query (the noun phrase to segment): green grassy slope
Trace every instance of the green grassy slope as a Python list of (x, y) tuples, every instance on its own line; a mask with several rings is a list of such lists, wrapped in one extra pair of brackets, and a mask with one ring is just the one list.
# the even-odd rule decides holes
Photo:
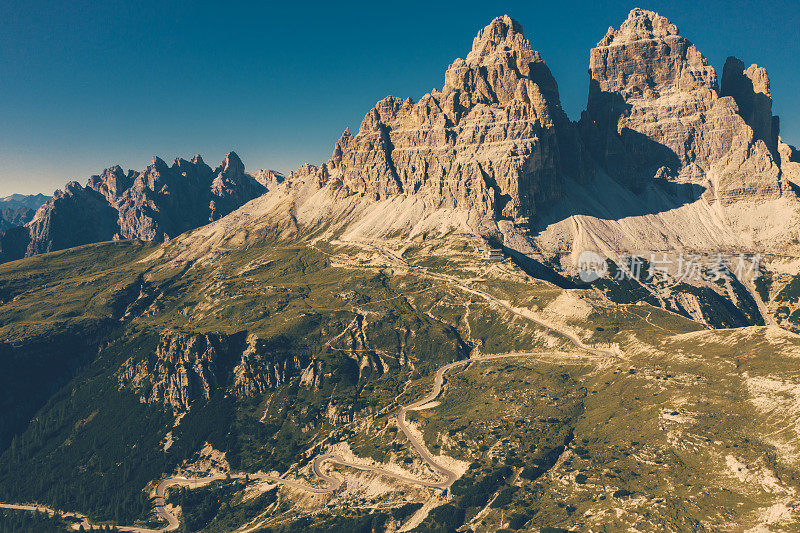
[[(199, 256), (187, 256), (182, 241), (158, 247), (132, 243), (107, 243), (45, 255), (0, 267), (0, 368), (4, 404), (12, 415), (3, 419), (3, 448), (0, 457), (0, 501), (39, 501), (117, 523), (152, 520), (147, 494), (153, 481), (195, 457), (205, 442), (224, 452), (233, 471), (274, 470), (307, 477), (311, 458), (328, 445), (345, 442), (356, 455), (424, 473), (425, 467), (391, 419), (395, 409), (424, 395), (438, 366), (471, 355), (511, 354), (506, 358), (475, 363), (449, 377), (438, 406), (408, 414), (432, 451), (471, 465), (446, 498), (437, 492), (367, 479), (363, 495), (355, 488), (329, 498), (310, 498), (284, 487), (260, 507), (252, 503), (253, 482), (230, 482), (180, 496), (187, 519), (211, 531), (232, 531), (239, 521), (253, 520), (273, 529), (335, 531), (399, 527), (425, 503), (439, 503), (415, 525), (418, 531), (450, 530), (463, 526), (475, 531), (562, 529), (612, 531), (628, 528), (673, 530), (732, 529), (780, 519), (795, 506), (800, 452), (795, 404), (800, 386), (800, 340), (787, 332), (764, 327), (710, 331), (685, 318), (650, 305), (613, 303), (597, 290), (565, 290), (531, 279), (512, 264), (483, 261), (470, 240), (383, 244), (420, 269), (406, 269), (367, 246), (287, 242), (239, 235), (235, 246), (227, 242)], [(174, 412), (162, 403), (147, 404), (118, 380), (122, 364), (151, 357), (164, 331), (257, 336), (276, 360), (315, 361), (313, 385), (297, 373), (261, 394), (239, 398), (228, 389), (235, 376), (226, 368), (208, 399), (198, 398), (176, 428)], [(553, 326), (612, 352), (614, 356), (581, 352)], [(504, 302), (517, 313), (457, 286), (447, 275)], [(524, 317), (524, 310), (552, 325), (546, 328)]]

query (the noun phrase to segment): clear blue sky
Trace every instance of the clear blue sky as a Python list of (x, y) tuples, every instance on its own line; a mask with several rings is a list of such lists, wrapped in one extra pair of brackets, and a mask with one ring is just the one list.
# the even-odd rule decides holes
[(286, 2), (275, 3), (221, 2), (56, 2), (4, 0), (0, 5), (0, 196), (16, 192), (51, 192), (73, 178), (83, 183), (88, 176), (116, 163), (126, 168), (143, 169), (156, 154), (168, 161), (200, 152), (210, 165), (217, 165), (227, 151), (236, 150), (249, 169), (272, 168), (288, 171), (304, 163), (327, 160), (335, 141), (347, 125), (354, 131), (373, 103), (389, 94), (416, 98), (442, 85), (445, 68), (454, 58), (466, 56), (476, 32), (496, 16), (506, 13), (520, 21), (534, 48), (540, 50), (559, 83), (563, 105), (572, 119), (577, 120), (586, 102), (588, 54), (610, 25), (618, 27), (632, 7), (652, 8), (671, 19), (720, 72), (727, 55), (767, 67), (785, 140), (800, 144), (800, 10), (796, 0), (733, 2), (711, 0), (692, 4), (674, 1), (612, 2), (460, 2), (448, 6), (435, 2), (365, 3), (361, 4)]

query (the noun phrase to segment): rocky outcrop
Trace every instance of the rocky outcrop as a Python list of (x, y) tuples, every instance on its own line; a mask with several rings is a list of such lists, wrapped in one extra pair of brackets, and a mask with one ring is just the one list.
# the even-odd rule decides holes
[(584, 178), (591, 170), (577, 134), (560, 106), (557, 84), (538, 52), (532, 50), (518, 23), (506, 16), (494, 20), (478, 34), (466, 59), (457, 59), (447, 70), (443, 89), (426, 94), (417, 102), (390, 96), (379, 102), (364, 118), (356, 136), (346, 130), (335, 146), (331, 160), (319, 169), (318, 177), (323, 183), (332, 180), (350, 192), (359, 193), (376, 200), (399, 195), (418, 195), (432, 208), (442, 207), (464, 209), (490, 217), (518, 218), (530, 216), (537, 208), (559, 197), (564, 175)]
[(779, 118), (772, 115), (772, 103), (770, 82), (766, 69), (754, 64), (745, 69), (744, 64), (739, 58), (729, 57), (724, 65), (721, 86), (720, 95), (733, 97), (739, 109), (739, 114), (753, 130), (756, 139), (762, 139), (774, 156), (778, 157)]
[(246, 347), (233, 370), (233, 380), (231, 389), (238, 397), (248, 397), (257, 395), (286, 383), (290, 378), (300, 376), (304, 369), (315, 367), (307, 357), (295, 355), (290, 357), (279, 355), (271, 349), (269, 343), (254, 336), (248, 336)]
[(764, 71), (755, 67), (739, 72), (740, 62), (729, 60), (722, 94), (718, 88), (716, 72), (693, 44), (680, 35), (676, 26), (656, 13), (635, 8), (618, 30), (611, 28), (590, 54), (590, 89), (587, 109), (581, 118), (581, 130), (586, 144), (606, 171), (635, 190), (640, 190), (657, 178), (675, 182), (693, 183), (705, 187), (709, 197), (726, 203), (742, 198), (777, 198), (783, 193), (780, 166), (771, 149), (777, 126), (771, 115), (771, 99), (768, 106), (769, 84)]
[[(344, 381), (354, 386), (372, 377), (381, 376), (395, 366), (415, 368), (410, 354), (418, 353), (417, 340), (426, 338), (396, 320), (397, 316), (391, 315), (368, 322), (365, 316), (357, 314), (345, 328), (326, 343), (328, 355), (315, 358), (282, 337), (264, 339), (244, 333), (233, 334), (186, 333), (169, 330), (162, 332), (156, 349), (144, 357), (133, 357), (124, 363), (117, 374), (119, 388), (131, 390), (144, 403), (162, 404), (176, 411), (185, 411), (196, 401), (206, 399), (219, 392), (242, 398), (257, 396), (293, 381), (303, 387), (316, 391), (322, 388), (326, 380)], [(449, 330), (435, 350), (464, 355), (464, 345)], [(331, 368), (337, 368), (337, 377), (331, 378)], [(423, 345), (424, 351), (432, 350), (431, 346)], [(399, 350), (397, 355), (391, 354), (392, 350)]]
[(793, 146), (786, 144), (779, 137), (778, 144), (778, 150), (782, 168), (785, 178), (790, 185), (795, 188), (800, 187), (800, 152)]
[(85, 188), (71, 181), (63, 191), (59, 191), (37, 211), (32, 221), (26, 225), (27, 235), (10, 235), (8, 243), (0, 243), (0, 260), (7, 261), (22, 257), (100, 241), (116, 239), (136, 239), (161, 242), (225, 216), (245, 203), (266, 191), (266, 187), (245, 171), (243, 163), (235, 153), (228, 153), (221, 165), (214, 169), (205, 164), (199, 155), (189, 161), (179, 158), (170, 166), (157, 156), (143, 172), (123, 171), (118, 165), (107, 169), (102, 174), (90, 177)]
[(277, 171), (269, 169), (262, 169), (253, 174), (254, 179), (268, 190), (270, 190), (284, 182), (286, 178), (285, 175)]
[[(155, 352), (139, 360), (132, 359), (126, 362), (118, 373), (119, 388), (128, 388), (138, 395), (141, 402), (163, 404), (177, 411), (187, 411), (193, 402), (210, 398), (216, 391), (228, 391), (241, 398), (255, 396), (285, 383), (293, 377), (300, 377), (304, 370), (313, 374), (316, 367), (310, 359), (299, 356), (288, 356), (282, 351), (273, 349), (269, 342), (261, 340), (254, 336), (211, 334), (190, 334), (168, 331), (162, 334)], [(316, 379), (311, 375), (310, 383)]]
[(41, 205), (47, 201), (48, 197), (42, 194), (30, 195), (14, 194), (0, 199), (0, 239), (2, 239), (2, 233), (11, 228), (21, 226), (29, 222), (33, 217), (36, 211)]
[(120, 385), (129, 387), (138, 394), (142, 402), (153, 403), (162, 403), (178, 411), (186, 411), (195, 400), (208, 398), (220, 385), (220, 375), (227, 364), (232, 349), (231, 340), (227, 336), (197, 334), (187, 335), (174, 332), (163, 333), (155, 353), (138, 362), (129, 361), (124, 364), (119, 376)]
[(67, 184), (63, 190), (56, 191), (53, 197), (38, 210), (32, 221), (26, 225), (28, 243), (25, 250), (26, 256), (97, 242), (111, 240), (118, 231), (117, 212), (100, 193), (88, 187), (84, 188), (78, 183), (74, 181)]

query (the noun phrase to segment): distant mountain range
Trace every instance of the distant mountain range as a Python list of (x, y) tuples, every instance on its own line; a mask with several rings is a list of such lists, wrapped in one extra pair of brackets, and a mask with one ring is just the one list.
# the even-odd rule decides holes
[(15, 194), (0, 199), (0, 233), (12, 227), (24, 225), (32, 219), (36, 210), (48, 200), (48, 197), (42, 194), (29, 195)]
[(124, 171), (118, 166), (108, 168), (101, 174), (90, 177), (85, 187), (74, 181), (38, 205), (35, 214), (26, 212), (9, 223), (0, 239), (0, 261), (9, 261), (37, 254), (91, 243), (120, 239), (136, 239), (161, 242), (224, 216), (283, 180), (283, 176), (275, 171), (263, 170), (254, 175), (245, 173), (243, 162), (232, 151), (216, 169), (211, 169), (198, 154), (190, 161), (178, 157), (171, 166), (156, 156), (144, 172)]
[(5, 208), (13, 208), (24, 207), (35, 210), (47, 201), (49, 197), (43, 194), (26, 195), (18, 194), (13, 194), (6, 197), (0, 198), (0, 207)]

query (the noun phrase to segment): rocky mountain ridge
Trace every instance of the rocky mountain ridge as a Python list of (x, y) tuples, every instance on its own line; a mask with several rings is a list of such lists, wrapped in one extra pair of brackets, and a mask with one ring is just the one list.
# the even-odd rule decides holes
[[(9, 230), (0, 239), (0, 260), (9, 261), (33, 255), (106, 240), (129, 239), (162, 242), (222, 217), (266, 191), (266, 186), (245, 171), (243, 163), (235, 152), (230, 152), (216, 169), (211, 169), (198, 154), (190, 161), (178, 157), (171, 166), (156, 156), (144, 171), (124, 171), (118, 166), (109, 167), (102, 174), (91, 176), (85, 187), (74, 181), (70, 182), (43, 205), (25, 226)], [(282, 181), (273, 173), (271, 181), (263, 181), (272, 185)]]
[[(797, 218), (796, 183), (800, 177), (795, 149), (779, 140), (779, 120), (772, 115), (771, 85), (765, 69), (729, 57), (719, 84), (716, 71), (701, 53), (669, 20), (651, 11), (634, 9), (618, 29), (611, 28), (590, 53), (590, 84), (586, 110), (577, 124), (570, 121), (560, 106), (558, 86), (540, 53), (533, 49), (520, 24), (506, 15), (495, 19), (477, 34), (465, 59), (457, 59), (446, 69), (443, 88), (425, 95), (418, 101), (390, 96), (377, 103), (366, 115), (356, 136), (346, 130), (334, 146), (331, 159), (319, 166), (304, 164), (286, 180), (282, 174), (266, 169), (249, 176), (233, 152), (213, 171), (198, 156), (191, 161), (176, 159), (171, 167), (158, 158), (142, 173), (111, 167), (82, 187), (74, 182), (55, 195), (24, 229), (10, 230), (0, 241), (3, 261), (110, 238), (164, 241), (225, 216), (265, 191), (281, 189), (293, 218), (280, 224), (348, 226), (353, 234), (428, 231), (484, 231), (508, 221), (531, 232), (530, 248), (545, 255), (560, 254), (581, 242), (602, 242), (613, 248), (651, 246), (658, 249), (682, 247), (710, 249), (752, 247), (766, 236), (773, 242), (793, 242), (790, 223), (752, 219), (756, 202), (779, 202), (769, 209)], [(650, 213), (657, 216), (637, 219), (636, 227), (625, 227), (629, 219)], [(574, 216), (582, 221), (577, 226), (568, 220)]]
[(0, 233), (5, 231), (11, 228), (24, 225), (32, 219), (37, 209), (47, 201), (48, 197), (42, 194), (28, 195), (14, 194), (0, 199)]
[(429, 207), (459, 209), (497, 220), (528, 221), (546, 212), (573, 184), (592, 185), (598, 172), (606, 174), (636, 195), (652, 184), (666, 184), (669, 194), (704, 196), (708, 203), (796, 198), (778, 150), (779, 120), (773, 116), (770, 83), (766, 70), (755, 65), (747, 68), (736, 57), (727, 60), (720, 87), (715, 70), (696, 47), (679, 33), (677, 27), (659, 14), (635, 8), (618, 30), (611, 28), (590, 54), (590, 84), (587, 108), (578, 123), (571, 123), (560, 107), (557, 84), (539, 53), (532, 49), (518, 22), (504, 15), (478, 33), (466, 60), (458, 59), (446, 70), (444, 89), (424, 95), (419, 102), (390, 96), (378, 103), (365, 117), (356, 136), (346, 131), (335, 145), (331, 159), (320, 167), (301, 166), (296, 178), (312, 173), (321, 188), (327, 185), (377, 201), (398, 196), (416, 196)]

